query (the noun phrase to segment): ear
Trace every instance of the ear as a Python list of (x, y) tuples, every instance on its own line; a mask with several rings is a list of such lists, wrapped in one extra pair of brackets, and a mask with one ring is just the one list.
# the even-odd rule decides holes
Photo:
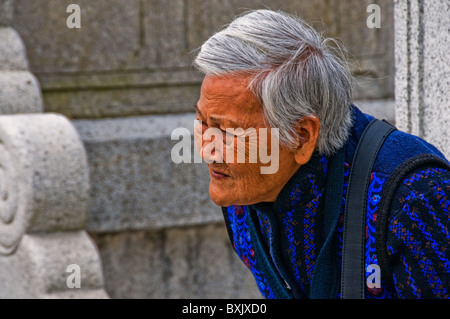
[(298, 143), (298, 147), (294, 151), (294, 157), (297, 164), (302, 165), (306, 164), (310, 159), (316, 147), (317, 142), (320, 130), (320, 122), (318, 118), (314, 116), (310, 117), (305, 117), (301, 119), (298, 123), (298, 128), (297, 130), (299, 138)]

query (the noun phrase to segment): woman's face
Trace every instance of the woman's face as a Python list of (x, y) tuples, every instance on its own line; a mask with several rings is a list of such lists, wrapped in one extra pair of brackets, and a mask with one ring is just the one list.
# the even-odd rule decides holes
[[(262, 108), (252, 92), (248, 89), (249, 79), (243, 76), (224, 77), (206, 76), (202, 84), (200, 98), (197, 104), (197, 120), (202, 122), (194, 129), (197, 147), (202, 157), (209, 167), (210, 181), (209, 191), (211, 199), (219, 206), (248, 205), (263, 202), (274, 202), (283, 187), (300, 166), (295, 157), (295, 151), (279, 145), (264, 122)], [(270, 163), (267, 162), (266, 154), (270, 156)], [(267, 168), (264, 175), (260, 169)], [(212, 131), (220, 134), (210, 135)]]

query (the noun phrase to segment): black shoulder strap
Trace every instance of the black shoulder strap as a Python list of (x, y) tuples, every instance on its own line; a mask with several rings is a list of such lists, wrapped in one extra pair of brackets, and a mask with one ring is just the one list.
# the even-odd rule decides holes
[(376, 119), (369, 123), (362, 135), (356, 149), (352, 164), (347, 191), (344, 214), (344, 222), (341, 279), (341, 298), (346, 299), (364, 299), (365, 275), (364, 258), (365, 236), (365, 226), (367, 194), (373, 165), (379, 151), (384, 141), (391, 132), (395, 130), (393, 126), (386, 122)]

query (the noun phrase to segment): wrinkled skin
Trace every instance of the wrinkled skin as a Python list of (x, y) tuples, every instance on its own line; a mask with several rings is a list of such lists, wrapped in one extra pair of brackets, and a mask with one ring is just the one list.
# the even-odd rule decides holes
[[(195, 130), (196, 143), (202, 157), (208, 164), (211, 179), (209, 189), (210, 196), (213, 202), (219, 206), (242, 205), (249, 205), (261, 202), (274, 202), (283, 187), (298, 169), (310, 159), (314, 151), (320, 128), (319, 120), (315, 117), (310, 117), (299, 120), (300, 128), (298, 129), (299, 139), (298, 147), (290, 149), (281, 145), (277, 146), (279, 151), (278, 159), (274, 158), (271, 160), (278, 160), (278, 170), (271, 174), (261, 174), (261, 166), (270, 166), (270, 163), (262, 163), (259, 155), (255, 164), (249, 161), (249, 151), (251, 147), (258, 147), (258, 154), (262, 151), (256, 141), (263, 137), (259, 129), (267, 127), (264, 121), (262, 108), (255, 96), (248, 88), (250, 77), (241, 75), (234, 75), (229, 77), (206, 76), (202, 84), (200, 98), (197, 104), (197, 119), (202, 122)], [(227, 128), (255, 129), (248, 136), (230, 135), (225, 132)], [(209, 128), (219, 128), (222, 132), (222, 138), (218, 141), (214, 137), (206, 138), (204, 133)], [(237, 146), (238, 141), (245, 141), (245, 164), (237, 161), (239, 150)], [(267, 143), (264, 146), (269, 155), (275, 141), (269, 135), (266, 139)], [(226, 155), (227, 149), (235, 153), (233, 162)]]

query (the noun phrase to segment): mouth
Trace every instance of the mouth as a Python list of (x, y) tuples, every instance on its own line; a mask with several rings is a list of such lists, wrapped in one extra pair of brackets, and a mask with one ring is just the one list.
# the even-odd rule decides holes
[(222, 172), (215, 170), (210, 170), (210, 174), (212, 178), (222, 180), (228, 178), (230, 178), (230, 176)]

